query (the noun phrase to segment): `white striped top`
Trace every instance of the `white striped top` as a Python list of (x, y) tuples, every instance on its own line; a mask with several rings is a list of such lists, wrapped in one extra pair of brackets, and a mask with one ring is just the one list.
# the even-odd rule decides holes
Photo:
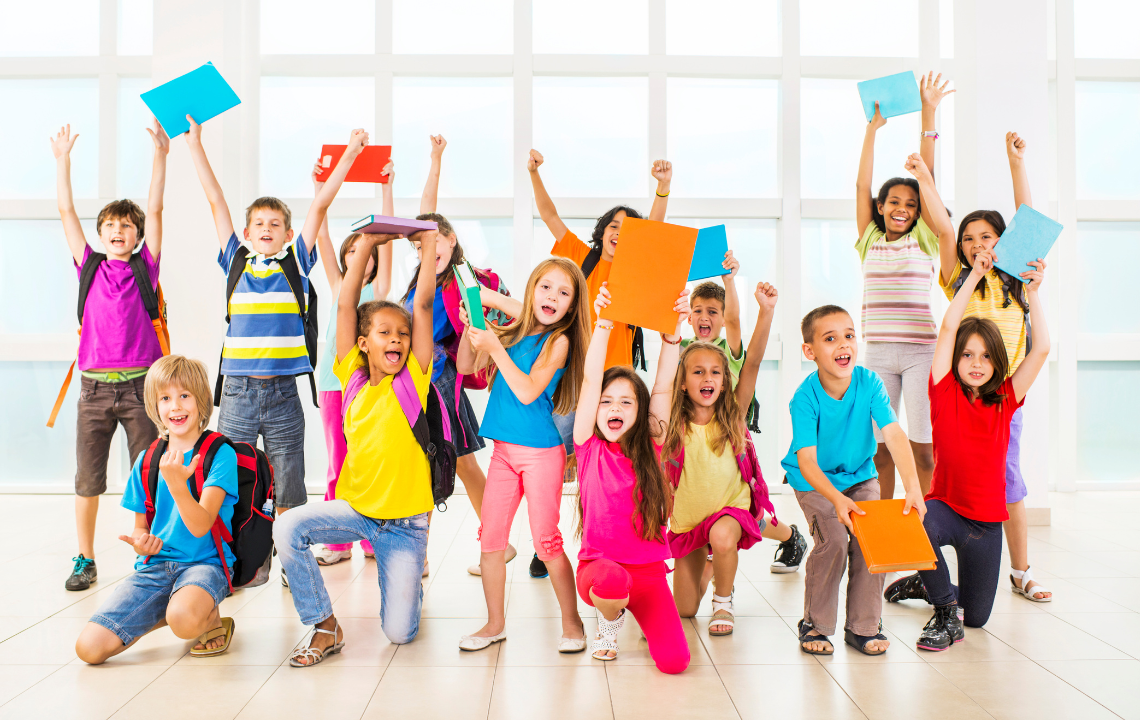
[(855, 246), (860, 255), (864, 279), (862, 311), (862, 332), (864, 341), (933, 344), (938, 339), (930, 304), (930, 293), (934, 273), (933, 258), (938, 251), (938, 238), (920, 218), (908, 234), (894, 241), (888, 241), (883, 231), (871, 221)]

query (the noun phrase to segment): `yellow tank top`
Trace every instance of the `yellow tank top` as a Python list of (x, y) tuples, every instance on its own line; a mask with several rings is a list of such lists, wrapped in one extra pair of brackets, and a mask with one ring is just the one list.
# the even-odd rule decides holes
[(711, 515), (726, 507), (734, 507), (749, 510), (751, 497), (749, 487), (743, 480), (731, 446), (727, 444), (719, 455), (714, 453), (708, 441), (708, 429), (712, 426), (711, 422), (709, 426), (691, 425), (684, 443), (684, 465), (674, 499), (673, 514), (670, 520), (670, 530), (678, 534), (690, 531)]

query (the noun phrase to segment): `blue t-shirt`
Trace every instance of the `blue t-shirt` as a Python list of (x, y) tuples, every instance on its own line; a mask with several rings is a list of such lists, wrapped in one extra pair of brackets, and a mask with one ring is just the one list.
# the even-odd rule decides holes
[[(337, 320), (339, 296), (334, 300), (325, 334), (325, 346), (318, 363), (317, 374), (317, 389), (322, 392), (331, 391), (338, 392), (342, 390), (341, 384), (334, 374), (333, 367), (335, 361)], [(372, 284), (367, 284), (362, 289), (358, 305), (374, 300), (374, 288)]]
[[(220, 565), (216, 547), (210, 532), (199, 538), (192, 535), (182, 520), (175, 502), (160, 471), (154, 503), (155, 513), (150, 532), (164, 541), (161, 549), (150, 562), (166, 561)], [(232, 447), (225, 445), (218, 448), (203, 487), (218, 486), (227, 494), (218, 513), (230, 532), (234, 507), (238, 499), (237, 456)], [(137, 513), (145, 513), (146, 491), (140, 474), (145, 453), (140, 454), (133, 467), (121, 503), (122, 507)], [(228, 564), (231, 568), (235, 559), (228, 545), (222, 542)], [(145, 558), (139, 556), (135, 565), (136, 571), (146, 567)], [(192, 458), (193, 450), (187, 450), (182, 462), (188, 465)], [(195, 481), (193, 475), (187, 479), (187, 488), (192, 488)]]
[[(502, 376), (497, 376), (490, 392), (480, 433), (482, 437), (533, 448), (549, 448), (563, 445), (562, 440), (552, 418), (553, 410), (553, 398), (565, 368), (559, 368), (541, 395), (527, 406), (521, 403)], [(521, 372), (528, 374), (541, 353), (547, 337), (546, 333), (525, 337), (506, 351)]]
[[(433, 361), (432, 382), (438, 381), (446, 362), (451, 362), (446, 350), (445, 344), (455, 333), (447, 312), (443, 297), (443, 288), (438, 284), (439, 276), (437, 276), (437, 283), (433, 307)], [(416, 289), (411, 289), (404, 307), (409, 313), (413, 313), (413, 307)]]
[(800, 471), (796, 452), (803, 448), (816, 446), (818, 465), (837, 490), (844, 491), (855, 484), (878, 477), (873, 459), (877, 449), (871, 422), (873, 418), (880, 428), (897, 421), (883, 382), (876, 373), (862, 366), (855, 366), (850, 385), (840, 401), (829, 396), (820, 383), (817, 371), (808, 376), (796, 391), (790, 403), (793, 431), (793, 438), (789, 452), (782, 462), (789, 483), (795, 490), (804, 492), (813, 490)]

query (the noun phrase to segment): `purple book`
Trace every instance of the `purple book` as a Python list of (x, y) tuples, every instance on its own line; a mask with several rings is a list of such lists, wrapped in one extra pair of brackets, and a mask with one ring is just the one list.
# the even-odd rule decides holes
[(358, 221), (353, 224), (353, 232), (372, 234), (397, 234), (407, 236), (420, 231), (437, 229), (437, 223), (433, 221), (424, 221), (376, 215), (370, 215)]

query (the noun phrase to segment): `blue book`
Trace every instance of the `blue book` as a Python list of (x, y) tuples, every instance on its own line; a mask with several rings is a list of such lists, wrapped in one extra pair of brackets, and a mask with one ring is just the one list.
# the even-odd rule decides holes
[(888, 118), (920, 111), (922, 106), (918, 84), (912, 70), (858, 83), (858, 91), (868, 123), (873, 118), (875, 111), (875, 102), (879, 102), (879, 109), (882, 116)]
[(727, 272), (723, 269), (723, 264), (728, 248), (726, 227), (724, 224), (705, 228), (699, 230), (687, 281), (693, 281), (722, 276)]
[(142, 94), (141, 98), (171, 138), (189, 131), (189, 124), (185, 116), (190, 115), (199, 125), (239, 104), (241, 100), (210, 62), (190, 72)]
[(1040, 258), (1044, 259), (1062, 232), (1064, 226), (1023, 203), (1020, 207), (995, 246), (993, 252), (999, 259), (995, 267), (1025, 283), (1020, 274), (1034, 269), (1027, 264)]

